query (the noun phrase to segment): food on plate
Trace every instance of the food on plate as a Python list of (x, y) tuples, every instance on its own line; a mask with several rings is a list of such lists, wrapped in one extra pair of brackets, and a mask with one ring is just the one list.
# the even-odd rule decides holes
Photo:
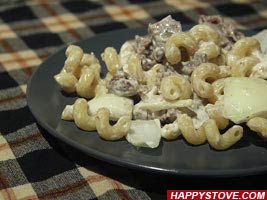
[(191, 145), (199, 145), (207, 143), (215, 150), (225, 150), (240, 141), (243, 136), (243, 126), (246, 125), (263, 139), (267, 138), (267, 67), (267, 53), (266, 49), (267, 31), (265, 30), (253, 36), (249, 37), (237, 30), (233, 23), (219, 16), (201, 16), (198, 24), (187, 30), (183, 30), (181, 23), (169, 16), (163, 19), (153, 24), (149, 24), (147, 34), (143, 36), (137, 36), (131, 40), (124, 42), (119, 51), (112, 47), (104, 49), (101, 57), (106, 66), (107, 72), (104, 77), (100, 76), (103, 68), (94, 53), (85, 53), (79, 46), (71, 45), (66, 49), (66, 60), (61, 71), (54, 78), (63, 91), (67, 93), (76, 93), (79, 98), (71, 105), (66, 105), (61, 117), (63, 120), (74, 121), (78, 128), (87, 131), (96, 130), (101, 138), (108, 140), (117, 140), (125, 137), (128, 142), (135, 146), (140, 147), (157, 148), (160, 144), (161, 138), (172, 140), (182, 137)]

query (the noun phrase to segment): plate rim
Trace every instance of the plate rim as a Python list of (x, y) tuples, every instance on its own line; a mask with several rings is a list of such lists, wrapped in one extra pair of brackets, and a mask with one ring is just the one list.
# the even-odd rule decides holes
[(37, 67), (27, 82), (26, 98), (27, 104), (37, 123), (46, 130), (49, 134), (63, 142), (96, 159), (119, 166), (151, 173), (157, 173), (163, 175), (173, 175), (193, 177), (207, 177), (211, 178), (230, 177), (236, 177), (254, 175), (263, 174), (261, 173), (267, 172), (267, 164), (263, 166), (255, 167), (247, 169), (230, 169), (220, 170), (190, 169), (166, 169), (145, 165), (141, 165), (137, 163), (119, 159), (112, 155), (100, 152), (90, 147), (87, 147), (61, 134), (54, 129), (47, 123), (41, 120), (38, 115), (34, 110), (33, 106), (31, 102), (32, 100), (31, 96), (32, 94), (31, 90), (33, 78), (47, 61), (56, 54), (60, 52), (64, 49), (71, 44), (78, 44), (95, 37), (103, 37), (112, 33), (122, 31), (126, 32), (134, 30), (135, 31), (143, 31), (146, 27), (137, 28), (119, 29), (116, 30), (94, 35), (72, 43), (65, 44), (44, 60)]

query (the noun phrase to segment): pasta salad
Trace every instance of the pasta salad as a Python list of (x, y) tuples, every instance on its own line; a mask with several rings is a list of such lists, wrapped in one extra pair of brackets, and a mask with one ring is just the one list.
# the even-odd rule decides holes
[(267, 67), (267, 30), (263, 31), (251, 37), (247, 37), (236, 29), (233, 23), (219, 16), (201, 16), (198, 24), (187, 31), (183, 30), (180, 22), (175, 20), (171, 16), (167, 17), (153, 24), (149, 24), (147, 34), (143, 36), (138, 36), (124, 43), (118, 52), (114, 47), (106, 47), (101, 55), (107, 69), (105, 76), (101, 77), (102, 66), (94, 53), (85, 53), (79, 46), (69, 45), (66, 50), (66, 58), (63, 69), (54, 78), (61, 89), (67, 93), (76, 93), (79, 98), (71, 105), (67, 105), (62, 113), (62, 120), (74, 121), (77, 127), (86, 131), (97, 131), (100, 137), (106, 140), (118, 140), (125, 137), (128, 142), (135, 146), (154, 148), (158, 147), (161, 139), (172, 140), (182, 137), (191, 145), (200, 145), (208, 142), (213, 149), (220, 150), (228, 149), (243, 137), (243, 125), (246, 125), (263, 139), (267, 138)]

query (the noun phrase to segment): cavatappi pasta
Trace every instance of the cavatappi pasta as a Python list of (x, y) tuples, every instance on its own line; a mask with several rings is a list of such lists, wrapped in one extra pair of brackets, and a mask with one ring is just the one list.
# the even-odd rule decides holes
[[(135, 145), (155, 148), (159, 143), (160, 137), (150, 138), (148, 142), (146, 137), (136, 133), (146, 127), (151, 127), (161, 133), (161, 138), (172, 140), (182, 137), (191, 145), (200, 145), (207, 143), (215, 150), (226, 150), (239, 141), (243, 135), (243, 127), (238, 124), (245, 122), (248, 127), (263, 139), (267, 139), (267, 103), (254, 107), (257, 112), (250, 111), (252, 103), (243, 99), (238, 102), (226, 107), (227, 99), (234, 102), (239, 100), (237, 95), (243, 96), (244, 90), (249, 98), (256, 98), (249, 95), (267, 92), (267, 83), (264, 79), (267, 75), (267, 54), (261, 50), (262, 43), (256, 37), (246, 37), (231, 26), (232, 36), (218, 24), (214, 24), (212, 19), (220, 18), (220, 23), (224, 21), (218, 16), (201, 16), (201, 23), (194, 26), (188, 30), (182, 30), (181, 24), (169, 16), (160, 21), (149, 25), (147, 35), (137, 37), (124, 43), (119, 51), (112, 47), (106, 47), (101, 55), (107, 70), (105, 77), (100, 77), (103, 69), (95, 55), (86, 53), (79, 46), (71, 45), (66, 49), (66, 60), (62, 69), (54, 78), (62, 90), (68, 93), (76, 93), (79, 98), (71, 105), (66, 105), (61, 117), (64, 120), (74, 121), (77, 127), (86, 131), (97, 131), (100, 137), (106, 140), (117, 140), (124, 137), (129, 138), (129, 142)], [(259, 85), (258, 89), (254, 91), (245, 88), (237, 83), (248, 80), (254, 82), (249, 85)], [(237, 108), (241, 107), (240, 112), (227, 110), (232, 106)], [(231, 97), (231, 91), (236, 91)], [(134, 141), (136, 136), (139, 141)], [(232, 88), (231, 82), (235, 83)], [(229, 121), (236, 122), (234, 125)], [(257, 81), (260, 79), (265, 82)], [(237, 117), (239, 121), (235, 121)]]

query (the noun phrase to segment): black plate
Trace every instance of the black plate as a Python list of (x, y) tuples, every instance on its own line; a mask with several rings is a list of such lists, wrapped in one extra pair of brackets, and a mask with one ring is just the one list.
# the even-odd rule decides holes
[[(86, 132), (79, 129), (75, 126), (74, 122), (68, 122), (60, 119), (61, 113), (66, 104), (72, 104), (77, 97), (73, 97), (65, 96), (55, 82), (53, 76), (58, 73), (63, 66), (65, 59), (65, 47), (47, 59), (36, 71), (29, 82), (27, 92), (27, 99), (29, 107), (39, 124), (55, 137), (77, 148), (91, 156), (108, 162), (126, 167), (168, 174), (185, 175), (212, 176), (235, 176), (257, 174), (267, 171), (267, 152), (265, 143), (253, 133), (245, 129), (245, 136), (240, 142), (230, 149), (225, 151), (215, 151), (207, 144), (195, 147), (188, 144), (182, 139), (171, 141), (162, 140), (158, 149), (146, 149), (142, 148), (138, 149), (131, 145), (126, 140), (122, 140), (113, 142), (102, 140), (96, 132)], [(80, 46), (87, 52), (95, 52), (98, 57), (105, 47), (112, 46), (118, 49), (125, 40), (132, 39), (137, 34), (145, 34), (145, 29), (136, 29), (132, 30), (121, 30), (100, 35), (75, 43)]]

